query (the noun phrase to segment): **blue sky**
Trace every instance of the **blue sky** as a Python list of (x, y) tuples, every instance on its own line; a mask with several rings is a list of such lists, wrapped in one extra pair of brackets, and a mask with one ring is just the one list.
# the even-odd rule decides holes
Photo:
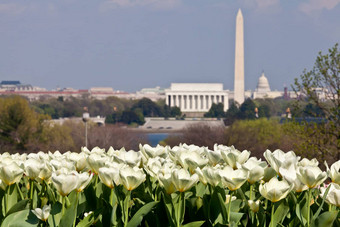
[(85, 89), (96, 86), (108, 87), (131, 92), (147, 87), (169, 87), (171, 82), (218, 82), (224, 84), (225, 89), (233, 90), (235, 27), (235, 19), (237, 11), (241, 7), (244, 17), (245, 49), (245, 88), (254, 90), (263, 69), (272, 89), (283, 90), (284, 83), (289, 86), (293, 83), (295, 77), (299, 77), (305, 68), (311, 69), (319, 51), (325, 52), (340, 40), (340, 0), (303, 0), (299, 1), (289, 0), (171, 0), (69, 0), (0, 0), (0, 80), (15, 80), (50, 89), (68, 87)]

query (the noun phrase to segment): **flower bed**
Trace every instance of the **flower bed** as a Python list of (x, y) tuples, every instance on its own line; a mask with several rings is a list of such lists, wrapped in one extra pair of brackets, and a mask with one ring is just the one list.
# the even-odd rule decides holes
[[(0, 199), (2, 208), (0, 214), (1, 226), (137, 226), (313, 226), (340, 226), (339, 208), (340, 204), (340, 159), (329, 168), (326, 162), (327, 172), (322, 171), (317, 160), (302, 159), (296, 156), (292, 151), (285, 153), (280, 150), (265, 151), (264, 156), (267, 162), (250, 156), (249, 150), (241, 152), (234, 148), (216, 144), (213, 151), (205, 147), (183, 144), (172, 148), (162, 146), (152, 147), (148, 145), (140, 146), (139, 152), (110, 149), (106, 151), (97, 147), (90, 151), (84, 147), (80, 153), (67, 152), (61, 155), (58, 151), (51, 153), (11, 154), (5, 153), (0, 156)], [(327, 185), (323, 182), (332, 181)]]

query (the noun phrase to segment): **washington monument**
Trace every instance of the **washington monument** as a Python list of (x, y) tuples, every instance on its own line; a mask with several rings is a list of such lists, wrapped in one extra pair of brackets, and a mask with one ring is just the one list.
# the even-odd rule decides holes
[(235, 58), (234, 79), (234, 101), (241, 105), (244, 101), (244, 37), (243, 20), (243, 16), (241, 10), (242, 9), (239, 9), (236, 18), (236, 29), (235, 50)]

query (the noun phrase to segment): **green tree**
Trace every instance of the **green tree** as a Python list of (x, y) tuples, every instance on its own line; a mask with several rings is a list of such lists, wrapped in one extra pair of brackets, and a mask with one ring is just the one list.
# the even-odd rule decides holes
[(238, 119), (239, 119), (240, 110), (239, 109), (235, 103), (236, 102), (232, 102), (230, 106), (229, 107), (229, 108), (226, 113), (225, 122), (224, 120), (225, 125), (231, 125)]
[(25, 151), (32, 138), (37, 137), (41, 134), (43, 127), (42, 121), (48, 118), (46, 115), (42, 115), (37, 113), (31, 109), (26, 99), (18, 96), (15, 96), (7, 98), (0, 98), (0, 141), (3, 148), (14, 151)]
[(208, 112), (204, 114), (204, 117), (222, 118), (224, 118), (225, 117), (224, 106), (222, 103), (218, 103), (218, 104), (213, 103), (210, 108)]
[[(319, 151), (327, 155), (336, 155), (338, 160), (340, 157), (340, 80), (340, 54), (337, 43), (333, 48), (329, 49), (327, 54), (323, 54), (320, 51), (315, 62), (313, 69), (309, 71), (305, 70), (304, 71), (300, 78), (296, 78), (293, 88), (300, 97), (304, 97), (312, 104), (317, 106), (322, 113), (326, 121), (318, 125), (317, 130), (305, 131), (309, 133), (308, 137), (315, 136), (317, 132), (322, 134), (325, 133), (327, 139), (327, 144), (323, 143), (326, 141), (314, 141), (315, 144), (323, 144), (322, 146), (315, 145), (314, 147)], [(324, 138), (320, 134), (317, 138)]]
[(146, 117), (159, 117), (163, 116), (163, 113), (161, 108), (155, 103), (151, 100), (147, 98), (143, 98), (133, 105), (131, 109), (133, 110), (138, 108), (142, 110), (142, 114)]
[(242, 104), (239, 109), (240, 110), (239, 117), (240, 115), (240, 119), (255, 119), (255, 110), (256, 106), (254, 102), (249, 98), (243, 103)]

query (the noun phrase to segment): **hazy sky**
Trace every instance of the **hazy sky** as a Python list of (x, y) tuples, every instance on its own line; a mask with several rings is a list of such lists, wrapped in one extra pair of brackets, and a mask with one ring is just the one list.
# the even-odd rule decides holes
[(96, 86), (107, 87), (131, 92), (147, 87), (169, 87), (171, 82), (216, 82), (223, 83), (225, 88), (233, 90), (234, 64), (235, 20), (237, 10), (241, 8), (244, 16), (245, 52), (245, 88), (254, 90), (263, 69), (273, 90), (283, 90), (284, 83), (289, 86), (306, 68), (311, 69), (319, 51), (325, 52), (340, 41), (340, 0), (224, 0), (54, 0), (0, 0), (0, 80), (15, 80), (50, 89), (68, 87), (85, 89)]

